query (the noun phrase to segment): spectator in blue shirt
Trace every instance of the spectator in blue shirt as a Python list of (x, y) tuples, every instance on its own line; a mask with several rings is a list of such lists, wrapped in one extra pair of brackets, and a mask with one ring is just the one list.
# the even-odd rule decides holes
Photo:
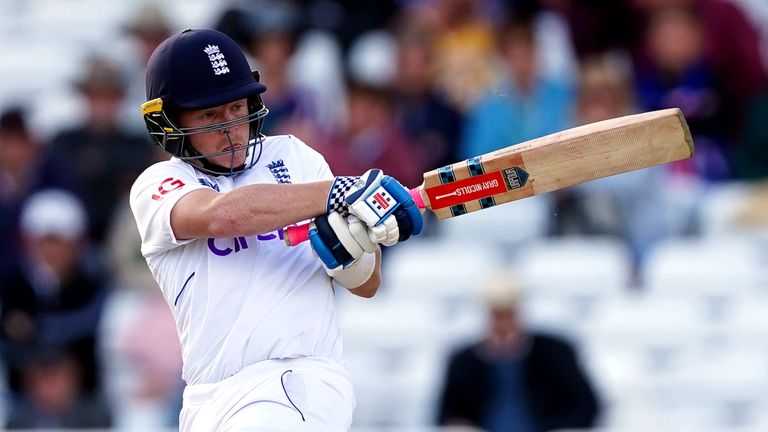
[(556, 132), (571, 126), (572, 107), (574, 100), (574, 92), (568, 83), (543, 75), (537, 67), (536, 50), (536, 42), (531, 21), (517, 21), (510, 24), (501, 37), (501, 52), (505, 69), (501, 82), (495, 86), (468, 112), (460, 152), (461, 157), (466, 158), (483, 154), (514, 144)]

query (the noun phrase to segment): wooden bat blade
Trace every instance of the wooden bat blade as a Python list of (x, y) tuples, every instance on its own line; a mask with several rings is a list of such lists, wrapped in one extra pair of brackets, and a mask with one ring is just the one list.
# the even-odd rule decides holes
[(511, 201), (561, 189), (588, 181), (686, 158), (693, 156), (693, 143), (689, 129), (681, 111), (674, 108), (622, 117), (581, 126), (529, 141), (425, 173), (421, 194), (427, 208), (431, 209), (440, 219), (457, 216)]

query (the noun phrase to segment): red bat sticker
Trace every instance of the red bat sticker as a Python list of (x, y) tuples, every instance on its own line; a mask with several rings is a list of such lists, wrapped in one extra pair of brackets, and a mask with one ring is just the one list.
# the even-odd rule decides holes
[(430, 205), (433, 210), (449, 207), (501, 193), (506, 192), (507, 188), (501, 171), (489, 173), (464, 179), (426, 189), (427, 196), (429, 197)]

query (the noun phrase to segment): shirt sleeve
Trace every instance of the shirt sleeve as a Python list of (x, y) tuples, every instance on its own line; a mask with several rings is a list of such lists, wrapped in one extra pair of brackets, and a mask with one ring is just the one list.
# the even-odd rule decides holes
[(177, 239), (173, 232), (170, 219), (171, 211), (176, 203), (189, 192), (206, 187), (198, 182), (190, 167), (175, 166), (168, 162), (163, 162), (152, 166), (143, 172), (133, 184), (130, 194), (130, 206), (135, 218), (142, 242), (141, 251), (144, 257), (168, 251), (175, 247), (191, 242), (193, 239), (181, 240)]
[(300, 157), (305, 164), (307, 176), (304, 180), (306, 182), (310, 182), (326, 180), (333, 180), (334, 176), (327, 162), (321, 153), (306, 144), (300, 139), (292, 135), (289, 135), (290, 139), (295, 142), (297, 148), (301, 155)]

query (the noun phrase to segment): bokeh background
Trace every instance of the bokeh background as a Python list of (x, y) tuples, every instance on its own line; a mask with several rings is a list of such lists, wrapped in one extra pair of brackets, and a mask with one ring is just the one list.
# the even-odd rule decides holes
[(607, 431), (768, 431), (768, 185), (768, 3), (764, 0), (339, 0), (168, 0), (151, 3), (131, 0), (1, 0), (0, 11), (0, 337), (2, 344), (2, 403), (0, 423), (10, 427), (83, 429), (174, 430), (181, 401), (180, 350), (170, 313), (144, 264), (126, 194), (134, 178), (149, 164), (166, 157), (147, 138), (137, 107), (144, 101), (144, 65), (153, 48), (167, 36), (184, 28), (214, 27), (240, 41), (268, 88), (266, 134), (292, 133), (324, 154), (336, 174), (357, 174), (374, 165), (411, 186), (419, 185), (422, 171), (581, 124), (632, 113), (670, 107), (682, 108), (697, 144), (694, 159), (618, 176), (442, 222), (430, 220), (424, 236), (386, 251), (383, 288), (372, 301), (339, 292), (338, 305), (347, 358), (357, 387), (358, 407), (353, 431), (440, 431), (442, 396), (451, 354), (489, 335), (489, 306), (499, 285), (511, 296), (524, 334), (548, 334), (569, 342), (598, 402), (592, 429)]

